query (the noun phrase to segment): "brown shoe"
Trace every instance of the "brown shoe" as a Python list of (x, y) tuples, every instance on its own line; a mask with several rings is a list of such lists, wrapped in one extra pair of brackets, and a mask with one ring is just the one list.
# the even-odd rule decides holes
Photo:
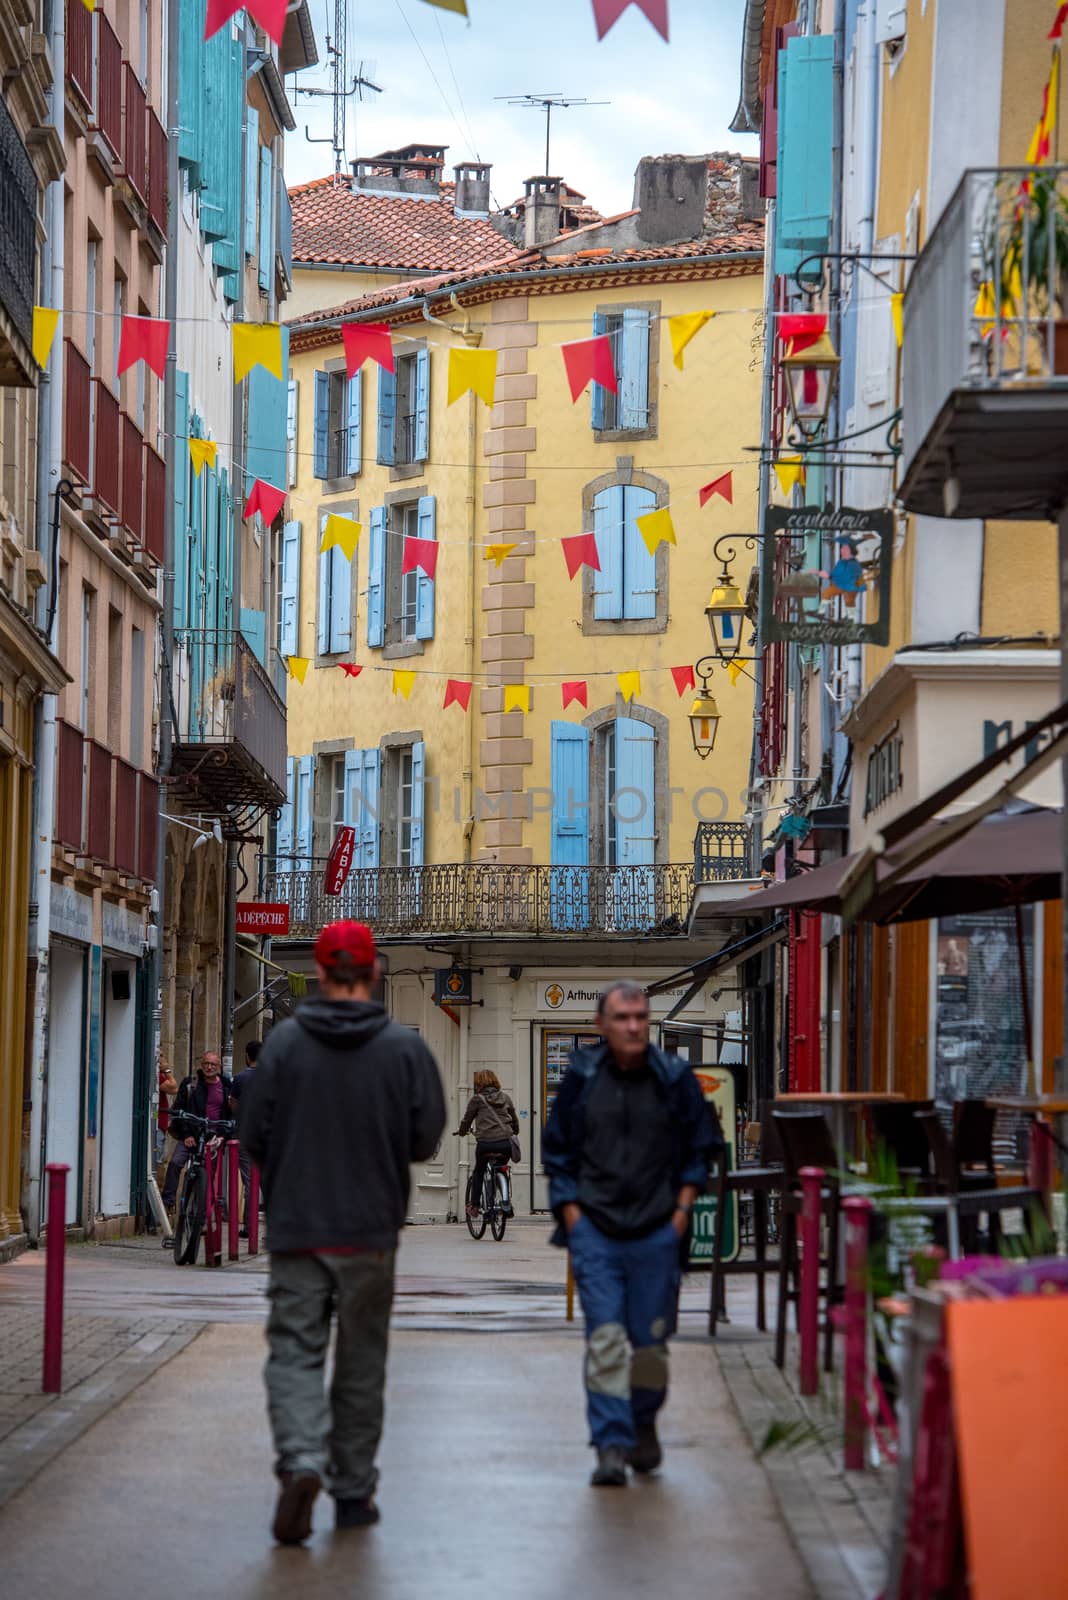
[(321, 1489), (321, 1478), (314, 1471), (286, 1472), (280, 1474), (281, 1486), (272, 1529), (274, 1537), (282, 1545), (300, 1545), (311, 1533), (313, 1505)]

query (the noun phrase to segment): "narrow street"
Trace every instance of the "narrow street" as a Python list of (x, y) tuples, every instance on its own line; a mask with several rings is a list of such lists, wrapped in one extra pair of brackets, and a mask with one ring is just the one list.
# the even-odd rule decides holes
[[(580, 1591), (593, 1597), (714, 1593), (718, 1600), (810, 1600), (811, 1588), (733, 1407), (703, 1325), (704, 1279), (690, 1280), (673, 1353), (673, 1388), (663, 1427), (664, 1471), (621, 1492), (592, 1491), (582, 1409), (580, 1325), (565, 1322), (564, 1259), (547, 1245), (541, 1221), (513, 1226), (501, 1246), (473, 1242), (460, 1227), (413, 1227), (404, 1234), (391, 1356), (377, 1528), (336, 1538), (328, 1498), (318, 1502), (314, 1537), (305, 1550), (278, 1550), (268, 1534), (274, 1495), (261, 1375), (265, 1259), (215, 1272), (180, 1270), (148, 1241), (69, 1250), (68, 1340), (82, 1322), (201, 1326), (187, 1344), (50, 1461), (0, 1509), (6, 1593), (28, 1600), (56, 1594), (126, 1600), (157, 1584), (188, 1596), (327, 1595), (345, 1588), (379, 1600), (467, 1594), (486, 1581), (518, 1600)], [(44, 1260), (31, 1253), (0, 1269), (0, 1326), (39, 1311)], [(0, 1463), (18, 1439), (18, 1428), (0, 1442)], [(76, 1396), (68, 1392), (53, 1405), (69, 1408)]]

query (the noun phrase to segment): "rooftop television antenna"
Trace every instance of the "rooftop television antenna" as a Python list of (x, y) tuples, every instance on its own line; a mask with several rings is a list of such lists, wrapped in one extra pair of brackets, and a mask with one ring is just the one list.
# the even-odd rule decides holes
[(582, 97), (567, 97), (557, 92), (550, 93), (524, 94), (494, 97), (513, 105), (543, 111), (546, 120), (545, 141), (545, 162), (542, 175), (549, 176), (551, 172), (550, 163), (550, 143), (551, 117), (553, 109), (563, 109), (578, 106), (599, 106), (612, 104), (608, 101), (594, 102)]
[(299, 88), (298, 94), (330, 98), (333, 102), (333, 132), (330, 138), (313, 138), (305, 126), (305, 135), (308, 142), (331, 143), (334, 153), (336, 175), (342, 171), (346, 158), (346, 101), (354, 95), (362, 102), (365, 90), (380, 94), (382, 88), (372, 81), (375, 69), (373, 64), (367, 69), (371, 76), (365, 75), (365, 63), (361, 61), (349, 87), (348, 80), (346, 42), (347, 38), (347, 0), (334, 0), (334, 33), (326, 37), (326, 50), (331, 62), (332, 87), (328, 88)]

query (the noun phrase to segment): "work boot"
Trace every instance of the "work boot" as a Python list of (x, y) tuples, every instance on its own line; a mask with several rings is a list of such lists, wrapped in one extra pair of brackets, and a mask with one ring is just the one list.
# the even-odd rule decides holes
[(636, 1444), (627, 1452), (626, 1461), (636, 1472), (644, 1474), (650, 1473), (660, 1466), (662, 1459), (662, 1452), (656, 1430), (655, 1421), (636, 1425)]
[(340, 1531), (374, 1524), (380, 1520), (380, 1513), (371, 1496), (357, 1499), (336, 1499), (335, 1528)]
[(299, 1545), (311, 1534), (313, 1506), (321, 1487), (321, 1478), (313, 1471), (306, 1470), (297, 1472), (283, 1471), (280, 1475), (280, 1491), (272, 1531), (276, 1540), (282, 1545)]
[(626, 1452), (622, 1446), (608, 1446), (597, 1450), (597, 1465), (591, 1477), (591, 1486), (618, 1487), (626, 1486), (627, 1481), (626, 1464)]

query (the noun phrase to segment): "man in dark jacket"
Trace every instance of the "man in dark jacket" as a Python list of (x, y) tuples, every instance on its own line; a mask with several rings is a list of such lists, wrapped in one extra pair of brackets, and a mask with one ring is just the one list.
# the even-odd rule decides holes
[(587, 1415), (597, 1462), (591, 1481), (596, 1486), (625, 1486), (627, 1464), (642, 1473), (654, 1471), (662, 1459), (655, 1418), (666, 1397), (668, 1376), (667, 1337), (674, 1331), (683, 1251), (694, 1203), (707, 1181), (710, 1159), (723, 1148), (715, 1123), (689, 1064), (649, 1044), (649, 1001), (640, 985), (620, 981), (604, 991), (598, 1000), (597, 1021), (603, 1044), (573, 1053), (542, 1137), (543, 1166), (550, 1179), (550, 1203), (559, 1225), (554, 1242), (567, 1244), (586, 1320)]
[(162, 1198), (165, 1207), (169, 1210), (175, 1206), (180, 1174), (196, 1144), (199, 1127), (183, 1116), (183, 1112), (214, 1120), (231, 1118), (232, 1080), (222, 1072), (221, 1057), (215, 1051), (207, 1051), (202, 1055), (197, 1073), (182, 1080), (170, 1111), (169, 1130), (176, 1142), (166, 1173)]
[[(239, 1106), (241, 1145), (263, 1169), (270, 1268), (266, 1385), (281, 1488), (272, 1531), (281, 1544), (299, 1544), (310, 1534), (313, 1504), (325, 1478), (336, 1501), (336, 1527), (360, 1527), (379, 1520), (374, 1499), (397, 1238), (406, 1216), (411, 1163), (429, 1160), (444, 1130), (446, 1112), (438, 1065), (417, 1034), (392, 1022), (371, 994), (378, 974), (373, 936), (364, 924), (340, 921), (322, 929), (314, 949), (320, 993), (269, 1034)], [(334, 1310), (337, 1316), (335, 1367), (329, 1405), (323, 1393), (323, 1371)]]

